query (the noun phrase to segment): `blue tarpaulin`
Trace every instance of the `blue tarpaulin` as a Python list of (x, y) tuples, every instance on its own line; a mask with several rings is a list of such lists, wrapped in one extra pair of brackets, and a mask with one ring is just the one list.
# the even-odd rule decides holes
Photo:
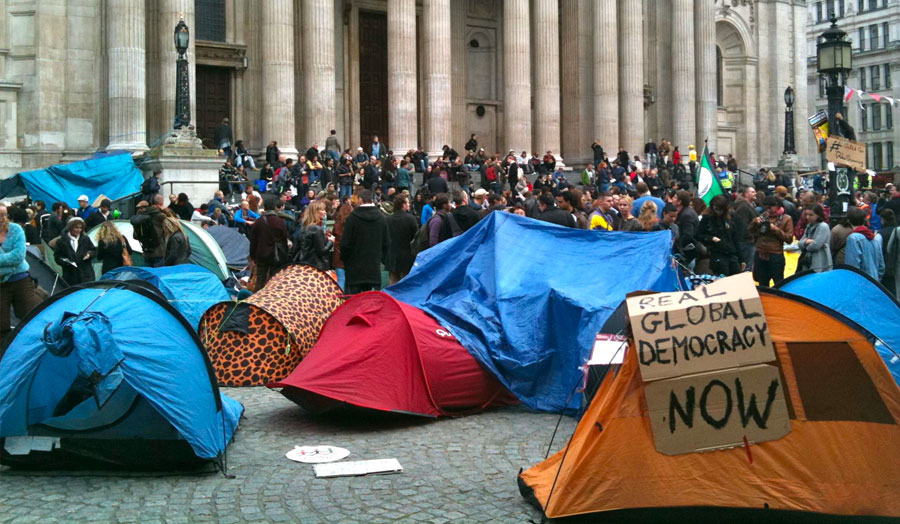
[(648, 233), (602, 232), (571, 229), (507, 213), (493, 212), (464, 234), (420, 253), (410, 274), (402, 281), (384, 290), (400, 301), (424, 309), (436, 317), (484, 366), (491, 370), (506, 387), (531, 409), (575, 414), (581, 399), (572, 394), (582, 375), (579, 367), (588, 359), (596, 334), (628, 293), (636, 290), (671, 291), (678, 289), (678, 276), (671, 259), (672, 235), (668, 231)]
[(838, 312), (861, 326), (880, 340), (874, 345), (896, 381), (900, 386), (900, 303), (890, 295), (888, 291), (867, 275), (850, 266), (837, 266), (834, 270), (817, 273), (809, 271), (791, 277), (778, 285), (778, 289), (803, 297)]
[(103, 275), (100, 280), (141, 280), (146, 281), (159, 289), (166, 298), (188, 321), (195, 331), (203, 314), (210, 307), (220, 302), (230, 300), (230, 295), (215, 274), (203, 267), (191, 264), (154, 268), (130, 266), (124, 266), (113, 270)]
[(6, 182), (9, 192), (16, 187), (24, 186), (32, 200), (43, 200), (49, 208), (52, 203), (62, 201), (73, 207), (77, 206), (77, 198), (82, 194), (87, 195), (91, 203), (102, 194), (113, 201), (139, 191), (143, 180), (143, 174), (135, 165), (130, 154), (123, 152), (98, 155), (82, 161), (56, 165), (47, 168), (19, 173)]

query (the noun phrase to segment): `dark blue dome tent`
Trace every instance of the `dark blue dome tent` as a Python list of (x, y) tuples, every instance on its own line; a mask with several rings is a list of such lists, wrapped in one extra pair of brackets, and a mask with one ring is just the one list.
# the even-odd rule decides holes
[(244, 406), (220, 392), (207, 355), (191, 325), (150, 285), (133, 282), (103, 281), (72, 287), (50, 298), (29, 314), (9, 336), (0, 358), (0, 463), (7, 466), (42, 469), (80, 468), (177, 469), (197, 467), (212, 462), (226, 471), (225, 452), (237, 427)]

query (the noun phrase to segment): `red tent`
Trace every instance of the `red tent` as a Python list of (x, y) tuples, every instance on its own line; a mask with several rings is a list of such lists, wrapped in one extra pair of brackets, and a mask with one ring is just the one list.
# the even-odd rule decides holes
[(347, 404), (365, 408), (433, 417), (459, 415), (479, 411), (491, 406), (509, 405), (518, 402), (490, 373), (486, 371), (452, 335), (424, 311), (400, 302), (382, 292), (369, 292), (352, 297), (334, 312), (324, 325), (317, 343), (306, 357), (286, 379), (270, 384), (270, 388), (281, 388), (284, 395), (309, 411), (320, 412)]

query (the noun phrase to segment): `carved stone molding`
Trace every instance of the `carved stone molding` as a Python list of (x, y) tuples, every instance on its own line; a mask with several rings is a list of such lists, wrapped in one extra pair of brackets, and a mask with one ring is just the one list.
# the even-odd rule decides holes
[(247, 49), (245, 45), (205, 41), (197, 41), (195, 46), (196, 48), (196, 64), (201, 65), (225, 67), (237, 69), (244, 69)]

